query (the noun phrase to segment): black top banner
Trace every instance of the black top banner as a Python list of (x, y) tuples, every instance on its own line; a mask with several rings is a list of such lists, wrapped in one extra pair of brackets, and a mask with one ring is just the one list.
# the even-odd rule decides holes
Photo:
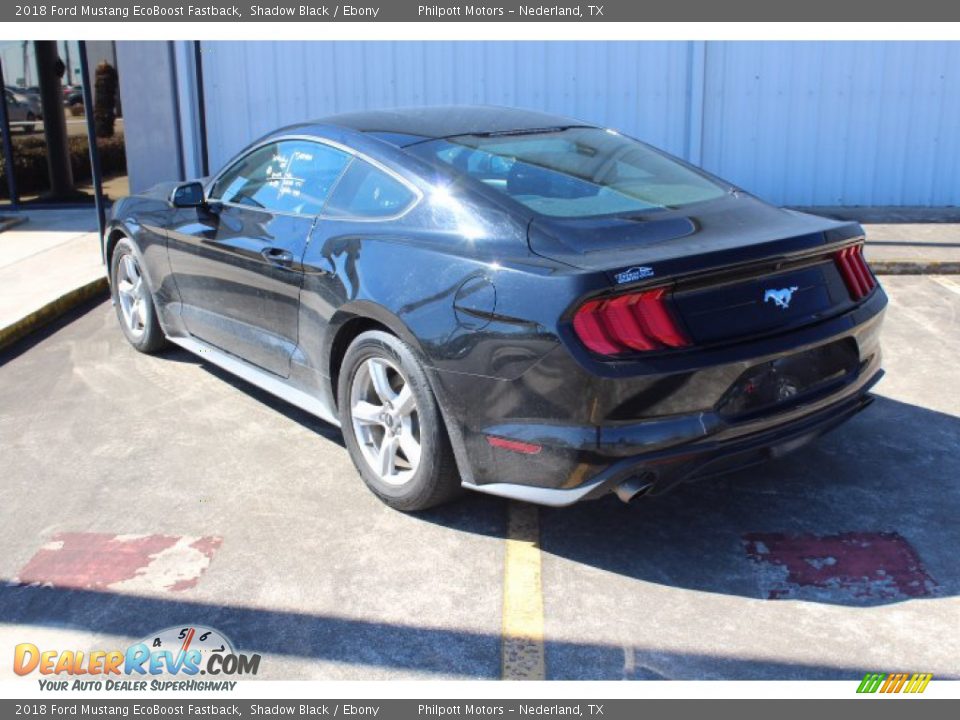
[(960, 20), (960, 3), (945, 3), (940, 0), (915, 0), (905, 3), (888, 0), (846, 0), (809, 0), (803, 3), (772, 3), (767, 0), (683, 0), (667, 3), (638, 0), (595, 0), (591, 3), (561, 2), (534, 3), (522, 2), (461, 3), (448, 1), (419, 3), (406, 0), (360, 1), (348, 4), (298, 0), (262, 0), (258, 3), (242, 0), (106, 0), (87, 2), (65, 1), (5, 4), (0, 7), (0, 22), (158, 22), (236, 21), (243, 22), (283, 21), (292, 22), (654, 22), (704, 21), (713, 22), (787, 21), (872, 22), (943, 22)]
[[(161, 718), (255, 718), (285, 716), (299, 718), (308, 717), (351, 720), (458, 720), (463, 717), (484, 720), (634, 720), (645, 717), (660, 718), (686, 713), (693, 717), (747, 720), (808, 720), (812, 717), (836, 716), (850, 719), (897, 720), (907, 714), (914, 720), (936, 719), (955, 715), (957, 701), (944, 699), (916, 701), (801, 700), (706, 700), (702, 699), (560, 700), (421, 699), (417, 700), (316, 700), (276, 699), (268, 700), (212, 699), (202, 696), (191, 699), (156, 699), (145, 696), (137, 699), (92, 698), (85, 700), (37, 699), (20, 701), (0, 700), (0, 710), (5, 718), (32, 716), (78, 720), (107, 716)], [(904, 702), (910, 702), (909, 711), (904, 706)]]

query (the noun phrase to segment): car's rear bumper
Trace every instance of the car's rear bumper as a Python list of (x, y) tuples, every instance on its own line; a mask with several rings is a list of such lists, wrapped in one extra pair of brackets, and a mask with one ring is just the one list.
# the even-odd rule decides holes
[[(562, 348), (515, 381), (500, 381), (474, 376), (450, 386), (451, 378), (439, 378), (445, 407), (457, 410), (446, 415), (465, 488), (547, 505), (566, 505), (610, 492), (625, 482), (655, 494), (681, 481), (732, 471), (796, 449), (851, 417), (870, 403), (869, 389), (882, 377), (879, 333), (886, 300), (881, 291), (856, 311), (781, 339), (754, 343), (751, 353), (741, 349), (707, 359), (702, 365), (671, 373), (656, 371), (612, 378), (587, 377), (563, 357)], [(808, 393), (757, 410), (731, 409), (729, 398), (757, 368), (783, 362), (801, 365), (825, 348), (842, 346), (847, 358), (844, 371)], [(527, 452), (517, 452), (490, 444), (491, 437), (528, 444)]]
[[(581, 484), (571, 487), (541, 487), (511, 483), (464, 484), (465, 488), (500, 496), (550, 506), (564, 506), (607, 494), (628, 482), (627, 495), (659, 493), (680, 482), (705, 478), (738, 470), (788, 453), (800, 448), (858, 413), (874, 400), (868, 391), (882, 376), (882, 370), (878, 370), (855, 392), (812, 412), (763, 430), (723, 439), (724, 433), (711, 433), (705, 425), (698, 431), (692, 429), (686, 438), (675, 436), (670, 446), (665, 449), (624, 457), (610, 456), (611, 463)], [(612, 445), (600, 443), (599, 454), (613, 451), (618, 456), (625, 450), (618, 439)], [(632, 432), (642, 437), (645, 429), (639, 424)]]

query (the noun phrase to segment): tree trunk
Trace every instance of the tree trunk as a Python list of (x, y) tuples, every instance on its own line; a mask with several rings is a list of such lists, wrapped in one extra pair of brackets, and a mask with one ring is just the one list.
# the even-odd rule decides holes
[(47, 146), (47, 158), (51, 195), (55, 198), (71, 196), (74, 188), (69, 152), (62, 91), (57, 67), (58, 53), (56, 41), (34, 41), (42, 107), (44, 132)]

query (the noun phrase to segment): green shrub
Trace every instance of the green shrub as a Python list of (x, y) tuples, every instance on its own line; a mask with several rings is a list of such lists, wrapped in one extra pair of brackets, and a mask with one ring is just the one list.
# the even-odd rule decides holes
[(116, 115), (117, 90), (118, 86), (118, 75), (116, 69), (104, 60), (96, 67), (95, 82), (95, 97), (94, 106), (95, 133), (98, 138), (108, 138), (114, 136), (114, 126)]
[[(13, 137), (13, 169), (18, 191), (22, 195), (41, 194), (49, 190), (46, 142), (42, 134)], [(126, 174), (126, 160), (123, 134), (107, 138), (98, 138), (97, 143), (100, 157), (101, 171), (104, 178)], [(92, 178), (87, 137), (80, 135), (67, 138), (74, 183), (80, 185), (91, 182)], [(0, 197), (7, 198), (6, 161), (0, 152)]]

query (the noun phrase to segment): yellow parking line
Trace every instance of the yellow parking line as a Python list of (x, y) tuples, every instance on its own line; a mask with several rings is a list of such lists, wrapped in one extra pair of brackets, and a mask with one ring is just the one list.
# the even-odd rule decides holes
[(503, 604), (502, 617), (502, 678), (506, 680), (545, 680), (542, 583), (541, 576), (541, 556), (539, 542), (539, 514), (536, 506), (512, 502), (508, 505), (508, 524), (505, 557)]

